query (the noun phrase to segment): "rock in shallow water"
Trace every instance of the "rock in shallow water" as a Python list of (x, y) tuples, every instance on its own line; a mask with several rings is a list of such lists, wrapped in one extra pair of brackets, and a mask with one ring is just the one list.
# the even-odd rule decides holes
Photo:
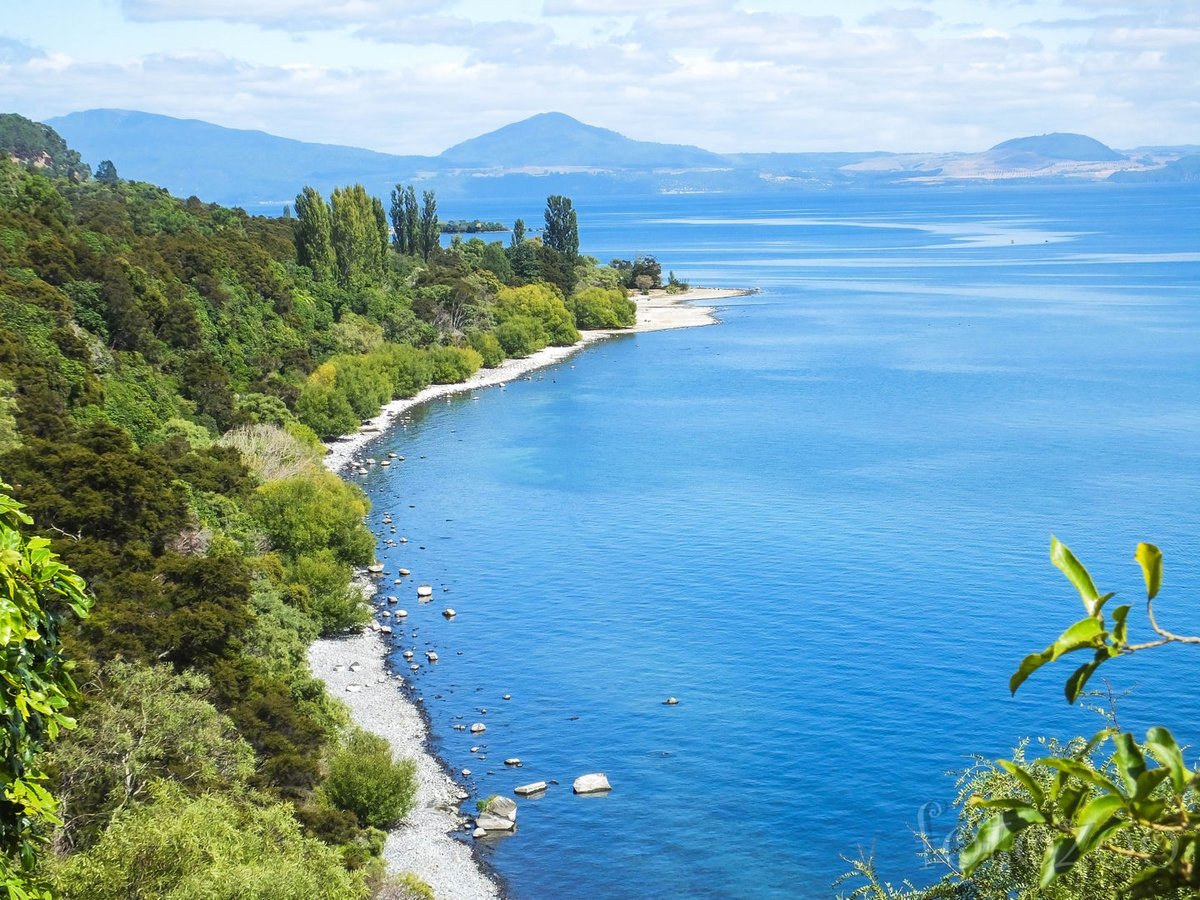
[(529, 796), (543, 792), (547, 789), (547, 782), (542, 781), (532, 783), (516, 787), (513, 792), (520, 796)]
[(573, 790), (575, 794), (587, 794), (607, 792), (611, 790), (611, 786), (605, 774), (603, 773), (591, 773), (578, 777), (573, 784)]

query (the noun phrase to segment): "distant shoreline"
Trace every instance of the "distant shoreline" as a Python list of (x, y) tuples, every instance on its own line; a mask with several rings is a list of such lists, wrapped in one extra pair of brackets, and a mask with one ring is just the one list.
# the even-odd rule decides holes
[[(398, 688), (409, 684), (401, 673), (391, 673), (385, 659), (392, 649), (374, 629), (360, 633), (316, 640), (308, 650), (308, 664), (314, 676), (324, 681), (330, 694), (346, 704), (356, 725), (388, 739), (396, 756), (417, 761), (418, 789), (413, 813), (401, 826), (389, 832), (383, 855), (390, 874), (410, 871), (432, 886), (435, 896), (467, 900), (495, 900), (505, 895), (501, 879), (477, 853), (475, 845), (451, 836), (463, 830), (464, 816), (457, 810), (468, 790), (453, 779), (449, 765), (432, 751), (428, 721), (420, 704)], [(499, 385), (564, 360), (593, 343), (616, 335), (705, 326), (718, 323), (713, 305), (691, 305), (753, 294), (754, 290), (699, 288), (673, 295), (659, 290), (637, 297), (637, 321), (633, 328), (584, 331), (580, 341), (567, 347), (548, 347), (522, 359), (511, 359), (492, 369), (481, 369), (463, 383), (432, 385), (413, 397), (391, 401), (358, 432), (328, 443), (324, 466), (334, 473), (343, 473), (372, 441), (383, 435), (394, 420), (415, 406), (443, 397)], [(360, 573), (372, 596), (383, 582)], [(413, 591), (415, 577), (396, 590)], [(362, 667), (351, 671), (352, 662)]]
[(581, 331), (581, 340), (572, 345), (547, 347), (523, 358), (508, 359), (495, 368), (481, 369), (463, 382), (431, 385), (412, 397), (393, 400), (387, 404), (357, 432), (328, 442), (324, 465), (335, 474), (345, 469), (364, 448), (384, 433), (395, 419), (416, 406), (440, 398), (504, 384), (532, 372), (561, 362), (594, 342), (614, 336), (704, 326), (718, 323), (715, 306), (693, 305), (693, 302), (707, 303), (755, 293), (752, 289), (695, 288), (675, 295), (653, 290), (649, 295), (632, 297), (637, 303), (637, 322), (632, 328)]

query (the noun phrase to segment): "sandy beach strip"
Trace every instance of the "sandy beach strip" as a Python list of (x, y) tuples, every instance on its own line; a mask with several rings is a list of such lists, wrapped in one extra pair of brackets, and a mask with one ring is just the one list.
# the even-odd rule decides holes
[(503, 384), (517, 379), (531, 372), (563, 361), (591, 343), (618, 335), (704, 326), (716, 323), (715, 308), (703, 304), (753, 293), (744, 289), (697, 288), (671, 296), (662, 291), (653, 291), (647, 296), (637, 296), (637, 322), (633, 328), (584, 331), (576, 344), (564, 347), (547, 347), (524, 358), (506, 360), (496, 368), (480, 370), (461, 383), (431, 385), (412, 397), (394, 400), (384, 406), (376, 416), (366, 422), (358, 432), (327, 443), (328, 452), (323, 462), (330, 471), (340, 472), (371, 442), (387, 429), (392, 421), (414, 407), (432, 400)]
[[(389, 673), (386, 664), (387, 649), (380, 633), (370, 630), (357, 634), (317, 640), (309, 649), (308, 662), (314, 676), (324, 681), (330, 695), (346, 704), (356, 725), (388, 739), (397, 758), (410, 758), (416, 761), (418, 786), (414, 810), (402, 825), (388, 833), (383, 855), (390, 873), (413, 872), (431, 886), (438, 900), (496, 900), (504, 895), (498, 880), (487, 874), (467, 843), (452, 836), (465, 822), (459, 806), (470, 795), (451, 778), (446, 767), (430, 752), (427, 726), (419, 708), (401, 691), (402, 676)], [(753, 293), (742, 289), (697, 288), (674, 296), (657, 290), (648, 296), (637, 296), (637, 325), (632, 328), (583, 332), (580, 342), (568, 347), (548, 347), (524, 359), (507, 360), (495, 369), (482, 369), (463, 383), (430, 386), (411, 398), (391, 401), (360, 432), (329, 443), (324, 465), (335, 473), (345, 468), (400, 415), (421, 403), (458, 393), (499, 385), (563, 360), (591, 343), (616, 335), (716, 324), (715, 308), (703, 304)]]

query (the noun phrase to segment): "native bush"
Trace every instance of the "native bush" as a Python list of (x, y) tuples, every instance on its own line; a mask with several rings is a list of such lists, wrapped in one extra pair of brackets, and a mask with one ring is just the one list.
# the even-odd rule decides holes
[(340, 561), (353, 565), (367, 565), (374, 557), (374, 538), (361, 522), (368, 509), (368, 504), (360, 489), (344, 482), (331, 473), (317, 472), (310, 475), (269, 482), (258, 489), (251, 503), (251, 510), (276, 548), (292, 558), (329, 548)]
[(322, 453), (310, 445), (299, 440), (277, 425), (258, 424), (241, 426), (228, 432), (219, 439), (218, 445), (236, 449), (248, 467), (263, 483), (281, 480), (318, 471)]
[(289, 806), (255, 795), (208, 794), (191, 798), (174, 785), (159, 783), (154, 800), (120, 813), (92, 848), (56, 862), (48, 868), (56, 896), (64, 900), (128, 900), (133, 897), (169, 900), (366, 900), (368, 893), (363, 875), (345, 870), (339, 851), (303, 834)]
[(433, 370), (433, 382), (439, 384), (459, 383), (464, 381), (478, 370), (482, 364), (482, 356), (470, 347), (435, 347), (427, 351)]
[(390, 380), (393, 397), (411, 397), (431, 384), (433, 380), (433, 364), (427, 352), (404, 345), (391, 345), (382, 349), (375, 354)]
[(472, 329), (467, 335), (468, 344), (480, 355), (483, 368), (494, 368), (500, 365), (505, 359), (504, 350), (494, 333)]
[(328, 776), (323, 786), (324, 793), (334, 807), (355, 813), (360, 825), (386, 829), (394, 827), (412, 811), (417, 785), (415, 764), (412, 760), (394, 761), (389, 743), (385, 739), (359, 729), (352, 729), (342, 748), (330, 760)]
[(497, 321), (501, 324), (515, 317), (528, 317), (538, 322), (546, 344), (561, 346), (571, 345), (580, 339), (571, 314), (564, 305), (561, 294), (552, 286), (544, 283), (538, 283), (516, 288), (502, 288), (497, 294), (493, 312)]
[(252, 749), (239, 737), (231, 720), (205, 699), (210, 687), (208, 679), (194, 672), (177, 673), (164, 664), (147, 666), (115, 661), (104, 664), (87, 688), (87, 701), (79, 718), (79, 727), (46, 758), (60, 786), (64, 824), (57, 837), (58, 846), (75, 848), (92, 843), (114, 813), (146, 799), (154, 779), (172, 779), (190, 793), (243, 786), (253, 773), (255, 761)]
[(577, 327), (584, 329), (620, 328), (634, 326), (636, 319), (636, 304), (627, 298), (622, 289), (608, 290), (597, 287), (590, 287), (579, 291), (570, 298), (570, 304), (574, 314)]
[(346, 395), (337, 384), (337, 370), (331, 363), (325, 363), (317, 368), (305, 382), (296, 401), (295, 412), (300, 421), (321, 437), (333, 437), (356, 430), (361, 418), (355, 411)]
[(297, 556), (287, 567), (287, 578), (294, 588), (293, 597), (313, 620), (322, 634), (341, 632), (369, 621), (369, 610), (362, 601), (361, 595), (351, 584), (352, 569), (349, 565), (339, 560), (332, 549), (324, 548)]
[(546, 339), (544, 330), (539, 322), (531, 317), (515, 315), (500, 323), (495, 330), (495, 336), (505, 355), (512, 358), (523, 358), (546, 346)]

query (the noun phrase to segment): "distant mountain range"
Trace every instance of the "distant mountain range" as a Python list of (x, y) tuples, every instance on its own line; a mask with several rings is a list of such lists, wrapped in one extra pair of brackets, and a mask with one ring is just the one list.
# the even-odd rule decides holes
[(592, 194), (733, 191), (753, 192), (885, 185), (1009, 181), (1015, 179), (1070, 180), (1195, 180), (1200, 161), (1193, 148), (1144, 148), (1125, 154), (1081, 134), (1054, 134), (1013, 139), (980, 153), (898, 154), (884, 152), (717, 154), (692, 146), (632, 140), (616, 132), (588, 125), (561, 113), (543, 113), (450, 147), (437, 157), (393, 155), (345, 146), (301, 142), (256, 131), (231, 129), (205, 122), (125, 110), (97, 109), (46, 120), (90, 164), (113, 160), (121, 177), (161, 184), (175, 194), (254, 209), (280, 207), (308, 184), (326, 193), (340, 185), (359, 182), (382, 197), (398, 182), (436, 189), (441, 197), (518, 197), (557, 192), (580, 196)]

